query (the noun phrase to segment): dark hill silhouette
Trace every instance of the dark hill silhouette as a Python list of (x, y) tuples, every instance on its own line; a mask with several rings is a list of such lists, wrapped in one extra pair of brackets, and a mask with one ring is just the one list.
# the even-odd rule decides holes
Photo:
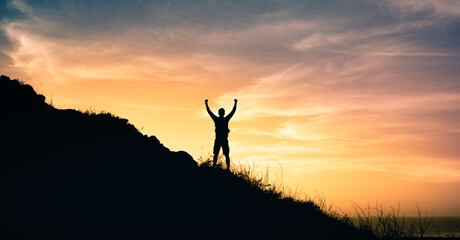
[(217, 168), (199, 167), (190, 155), (184, 152), (173, 152), (163, 146), (156, 137), (143, 135), (125, 119), (118, 118), (108, 113), (84, 113), (74, 110), (61, 110), (47, 104), (44, 96), (36, 94), (32, 87), (2, 75), (0, 81), (0, 104), (2, 114), (0, 120), (0, 239), (94, 239), (369, 239), (373, 237), (322, 213), (318, 207), (311, 203), (299, 202), (269, 194), (251, 185), (229, 172)]

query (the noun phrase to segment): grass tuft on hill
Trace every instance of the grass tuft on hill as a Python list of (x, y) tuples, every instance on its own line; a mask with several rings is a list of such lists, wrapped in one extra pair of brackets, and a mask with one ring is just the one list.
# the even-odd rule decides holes
[(346, 224), (361, 231), (371, 233), (372, 238), (384, 240), (396, 240), (403, 239), (407, 240), (438, 239), (446, 240), (451, 239), (459, 239), (459, 237), (451, 236), (447, 238), (440, 235), (436, 236), (426, 236), (427, 230), (433, 226), (433, 217), (426, 216), (422, 216), (419, 206), (417, 204), (418, 214), (418, 218), (410, 220), (400, 213), (400, 208), (399, 204), (396, 208), (391, 207), (388, 211), (383, 208), (382, 204), (375, 203), (375, 207), (368, 206), (364, 208), (355, 203), (352, 203), (355, 213), (352, 217), (347, 214), (336, 212), (331, 204), (327, 204), (325, 197), (321, 195), (317, 194), (313, 197), (303, 194), (297, 192), (293, 192), (281, 182), (271, 182), (268, 168), (264, 171), (258, 171), (256, 166), (247, 164), (236, 164), (232, 163), (230, 172), (223, 167), (224, 157), (220, 154), (218, 163), (214, 168), (212, 165), (212, 157), (201, 157), (197, 160), (199, 168), (210, 168), (225, 174), (232, 175), (237, 177), (256, 190), (261, 192), (269, 198), (274, 198), (296, 204), (312, 207), (323, 214), (344, 224)]

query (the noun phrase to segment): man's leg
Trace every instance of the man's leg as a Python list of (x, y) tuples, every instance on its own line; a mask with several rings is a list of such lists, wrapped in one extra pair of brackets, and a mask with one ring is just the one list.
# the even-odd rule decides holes
[(227, 170), (230, 170), (230, 159), (229, 154), (227, 154), (225, 155), (226, 159), (226, 162)]
[(230, 170), (230, 163), (229, 150), (228, 139), (226, 139), (222, 144), (222, 149), (226, 159), (226, 162), (227, 170)]
[(213, 159), (213, 165), (211, 166), (215, 167), (217, 163), (218, 157), (218, 153), (216, 154), (214, 154)]
[(215, 167), (217, 163), (219, 153), (221, 145), (220, 144), (218, 140), (216, 139), (214, 144), (213, 153), (214, 154), (213, 159), (213, 167)]

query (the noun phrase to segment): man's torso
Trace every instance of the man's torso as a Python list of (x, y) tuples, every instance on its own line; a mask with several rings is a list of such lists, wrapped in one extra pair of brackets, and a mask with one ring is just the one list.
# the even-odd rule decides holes
[(224, 117), (218, 117), (214, 119), (215, 126), (216, 138), (227, 138), (230, 131), (228, 127), (229, 119), (228, 119)]

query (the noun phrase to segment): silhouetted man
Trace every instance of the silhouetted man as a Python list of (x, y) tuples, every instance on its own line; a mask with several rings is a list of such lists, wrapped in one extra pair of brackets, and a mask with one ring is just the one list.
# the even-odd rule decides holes
[(225, 109), (221, 107), (218, 111), (219, 117), (213, 114), (208, 105), (208, 100), (206, 98), (205, 103), (207, 111), (213, 120), (215, 124), (215, 128), (216, 138), (214, 143), (213, 154), (214, 154), (213, 159), (213, 166), (216, 166), (218, 156), (221, 146), (226, 159), (227, 170), (230, 170), (230, 159), (229, 154), (228, 135), (230, 131), (228, 127), (229, 120), (231, 119), (234, 114), (236, 110), (238, 100), (234, 98), (234, 106), (231, 112), (225, 117)]

